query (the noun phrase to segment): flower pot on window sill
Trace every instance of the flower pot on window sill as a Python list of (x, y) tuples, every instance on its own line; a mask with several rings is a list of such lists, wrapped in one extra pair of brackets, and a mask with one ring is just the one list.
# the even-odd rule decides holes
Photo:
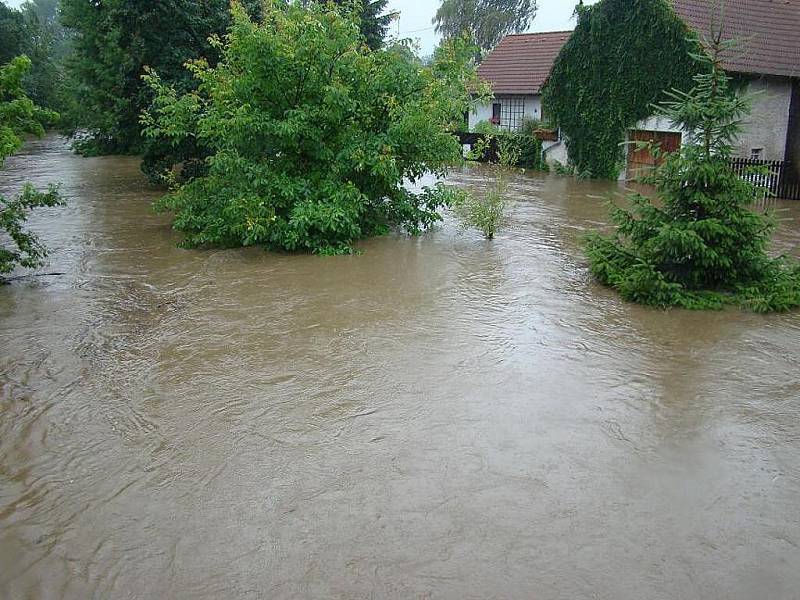
[(534, 131), (535, 136), (542, 141), (551, 141), (553, 142), (558, 141), (558, 129), (538, 129)]

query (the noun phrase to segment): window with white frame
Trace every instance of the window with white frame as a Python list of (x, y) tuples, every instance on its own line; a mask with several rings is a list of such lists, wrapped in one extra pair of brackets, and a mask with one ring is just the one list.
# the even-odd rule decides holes
[(503, 97), (499, 99), (501, 105), (500, 128), (510, 131), (516, 131), (521, 127), (524, 115), (525, 107), (525, 99), (521, 96), (512, 96), (508, 97)]
[(763, 148), (752, 148), (751, 151), (751, 160), (761, 160), (763, 157)]

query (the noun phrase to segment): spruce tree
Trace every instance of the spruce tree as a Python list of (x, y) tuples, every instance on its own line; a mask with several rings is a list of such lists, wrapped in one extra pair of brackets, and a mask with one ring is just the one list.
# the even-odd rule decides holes
[[(359, 25), (361, 34), (368, 47), (374, 50), (381, 48), (383, 45), (389, 25), (392, 20), (394, 14), (385, 12), (389, 0), (364, 0), (359, 15), (360, 21)], [(353, 0), (333, 0), (336, 5), (344, 5), (351, 4)]]
[[(611, 216), (618, 229), (612, 236), (591, 235), (587, 248), (592, 273), (599, 281), (616, 289), (625, 299), (647, 305), (693, 309), (717, 309), (729, 304), (737, 304), (760, 312), (785, 311), (800, 306), (800, 267), (786, 258), (772, 258), (766, 253), (775, 223), (768, 216), (753, 209), (754, 199), (764, 192), (736, 174), (730, 167), (734, 140), (741, 131), (741, 120), (750, 110), (749, 99), (736, 94), (722, 64), (722, 55), (732, 50), (732, 44), (717, 37), (706, 44), (706, 53), (692, 56), (704, 67), (694, 79), (694, 88), (687, 92), (672, 91), (669, 100), (661, 105), (658, 112), (680, 127), (684, 134), (684, 143), (680, 151), (664, 156), (664, 162), (643, 180), (656, 188), (657, 201), (639, 194), (630, 195), (631, 209), (616, 207)], [(651, 146), (651, 151), (659, 155), (659, 148)]]

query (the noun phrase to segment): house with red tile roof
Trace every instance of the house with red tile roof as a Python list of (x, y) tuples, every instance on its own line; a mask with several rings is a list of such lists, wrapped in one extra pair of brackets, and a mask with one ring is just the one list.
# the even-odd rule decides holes
[[(737, 40), (736, 48), (725, 57), (725, 69), (744, 83), (742, 92), (752, 97), (752, 112), (744, 121), (744, 129), (737, 141), (736, 150), (739, 157), (767, 161), (785, 161), (788, 165), (787, 174), (800, 183), (800, 0), (672, 0), (675, 11), (700, 37), (708, 39), (721, 30), (723, 39)], [(680, 144), (682, 132), (662, 119), (651, 118), (639, 123), (629, 134), (629, 139), (656, 139), (667, 144)], [(634, 175), (642, 160), (641, 154), (628, 152), (628, 175)], [(644, 165), (650, 162), (645, 152)]]
[[(738, 141), (737, 153), (743, 158), (788, 162), (794, 177), (800, 182), (800, 0), (671, 0), (677, 15), (702, 37), (708, 37), (721, 26), (724, 38), (738, 40), (738, 48), (726, 58), (726, 69), (745, 82), (745, 92), (754, 94), (753, 110)], [(516, 130), (524, 117), (542, 119), (541, 90), (561, 49), (572, 32), (550, 32), (507, 36), (486, 58), (479, 68), (479, 76), (493, 86), (494, 99), (474, 110), (469, 119), (471, 129), (480, 121), (493, 121), (503, 129)], [(641, 122), (630, 131), (629, 139), (657, 139), (668, 145), (680, 145), (681, 132), (662, 120), (652, 118)], [(548, 151), (548, 157), (565, 158), (563, 144), (557, 144)], [(634, 164), (628, 167), (638, 167), (637, 160), (647, 165), (649, 158), (640, 154), (628, 155)]]
[(470, 116), (469, 123), (471, 130), (478, 122), (489, 121), (506, 130), (515, 131), (521, 126), (523, 118), (527, 117), (537, 119), (542, 119), (541, 90), (551, 71), (555, 61), (562, 47), (571, 35), (571, 31), (518, 34), (506, 36), (493, 51), (488, 54), (477, 70), (481, 79), (491, 84), (495, 96), (491, 101), (478, 107)]

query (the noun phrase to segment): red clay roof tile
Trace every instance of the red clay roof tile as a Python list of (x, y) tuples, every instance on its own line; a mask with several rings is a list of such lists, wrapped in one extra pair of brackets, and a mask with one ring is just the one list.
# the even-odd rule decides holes
[[(728, 70), (735, 72), (793, 77), (800, 77), (800, 0), (672, 0), (677, 13), (692, 28), (702, 36), (710, 36), (714, 27), (720, 23), (724, 23), (723, 37), (738, 40), (739, 46), (726, 62)], [(495, 94), (539, 94), (562, 47), (572, 31), (553, 32), (509, 35), (488, 55), (478, 69), (479, 77), (492, 84)]]
[(722, 24), (724, 38), (737, 40), (738, 46), (726, 61), (726, 69), (735, 72), (793, 77), (800, 77), (800, 0), (672, 0), (677, 13), (688, 25), (702, 36), (708, 37)]
[(572, 31), (508, 35), (498, 45), (485, 59), (479, 67), (478, 72), (480, 78), (491, 83), (495, 94), (538, 94), (547, 78), (562, 47), (572, 33)]

